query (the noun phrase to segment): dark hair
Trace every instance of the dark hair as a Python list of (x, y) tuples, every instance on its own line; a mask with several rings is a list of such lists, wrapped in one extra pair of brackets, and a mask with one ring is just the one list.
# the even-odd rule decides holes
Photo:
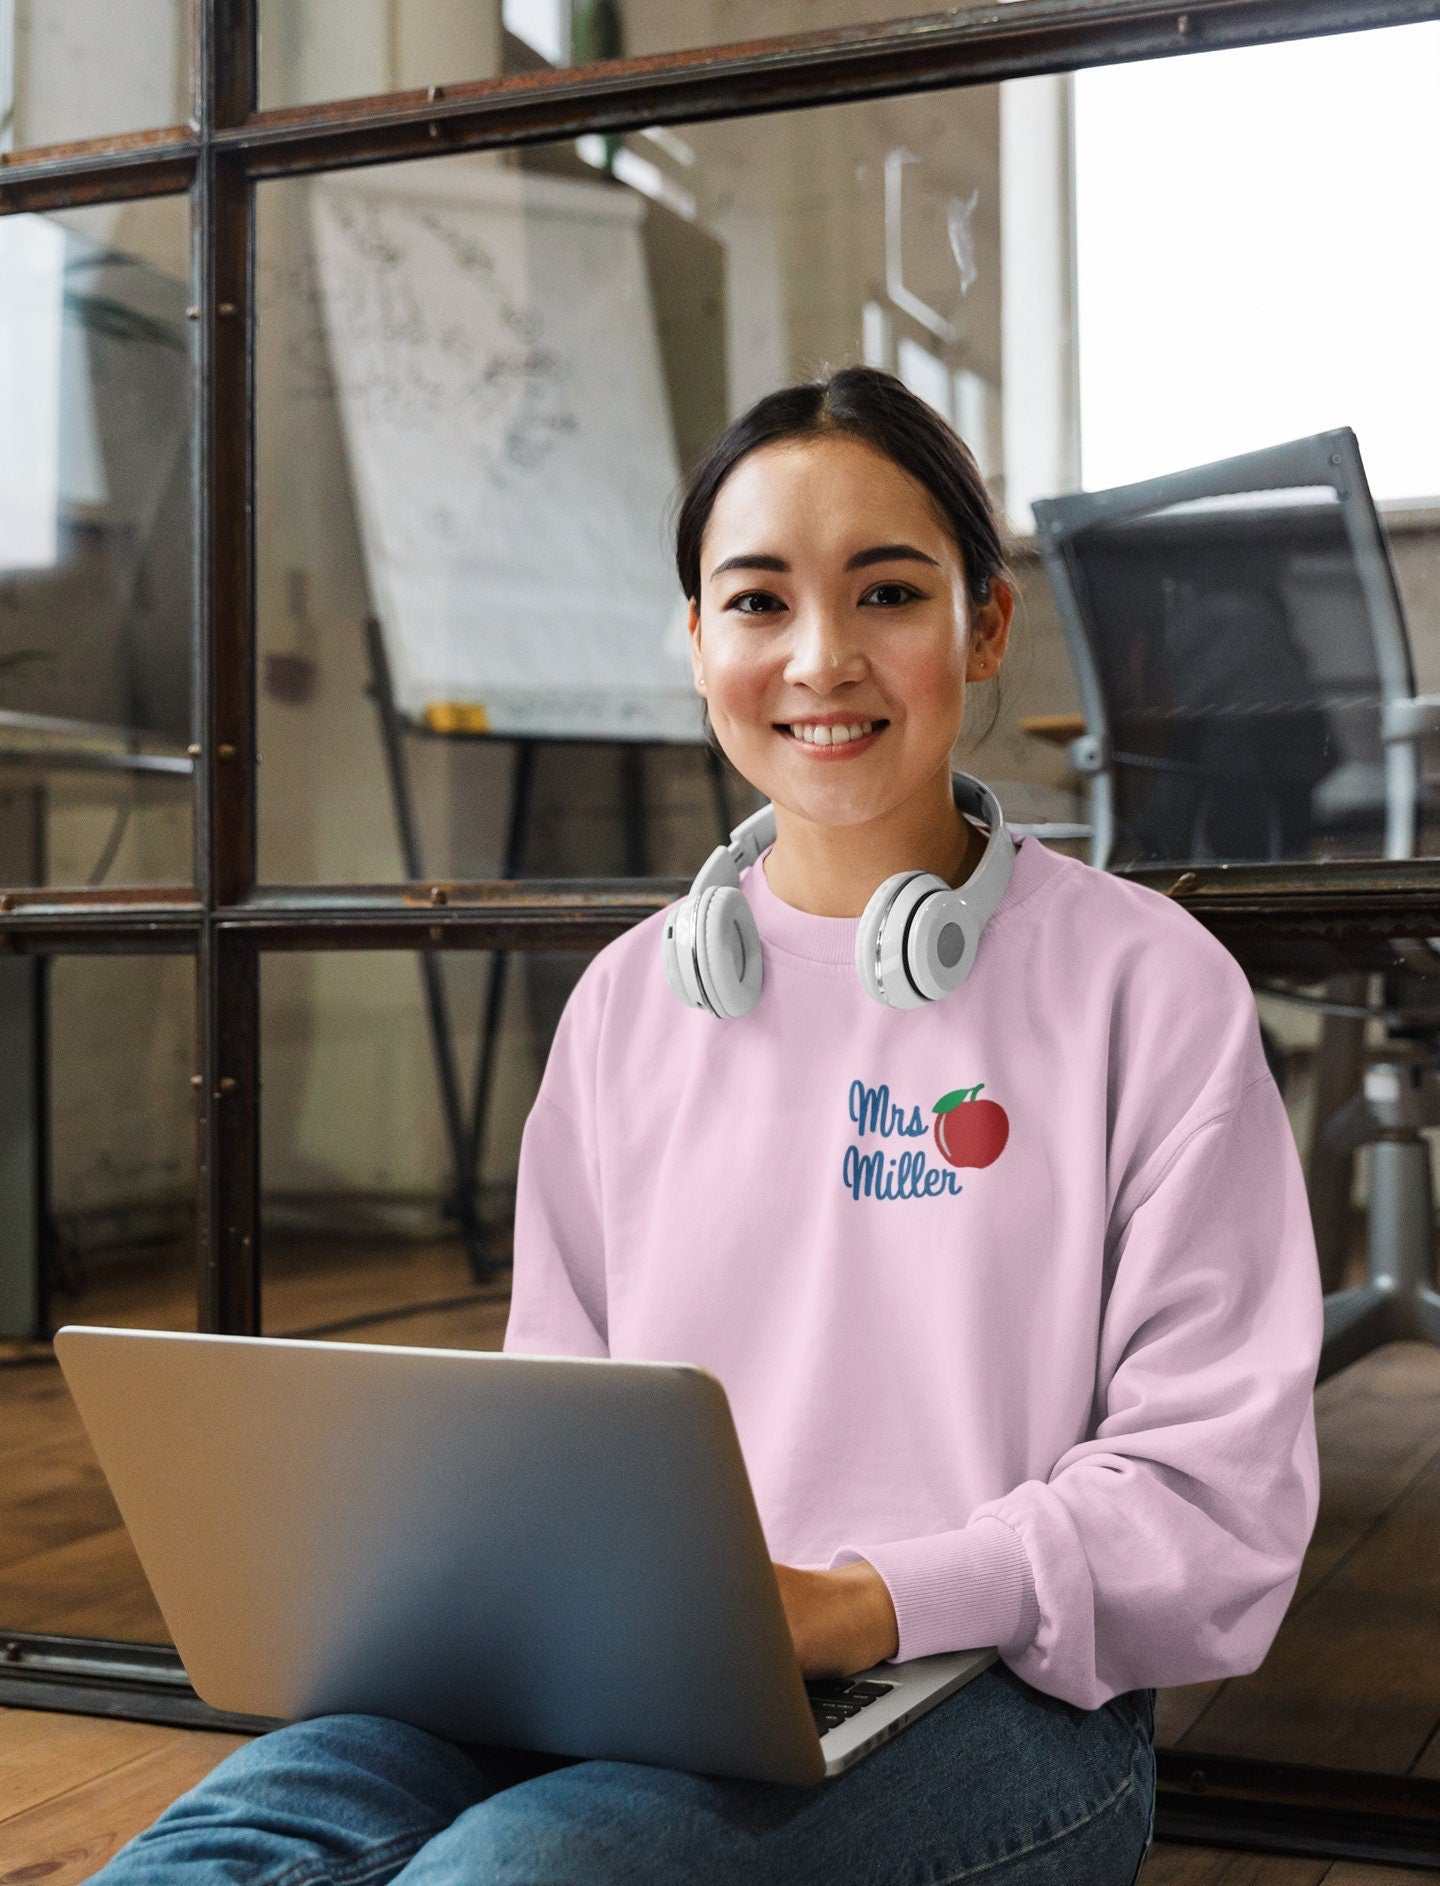
[[(1006, 558), (999, 519), (971, 449), (938, 412), (889, 371), (857, 365), (843, 367), (764, 395), (718, 436), (685, 480), (675, 528), (675, 560), (682, 591), (689, 601), (700, 597), (700, 546), (720, 487), (742, 457), (758, 447), (782, 440), (844, 435), (860, 439), (886, 455), (927, 489), (941, 522), (961, 553), (970, 602), (983, 606), (997, 577), (1018, 588)], [(719, 753), (706, 703), (701, 717), (707, 745)]]

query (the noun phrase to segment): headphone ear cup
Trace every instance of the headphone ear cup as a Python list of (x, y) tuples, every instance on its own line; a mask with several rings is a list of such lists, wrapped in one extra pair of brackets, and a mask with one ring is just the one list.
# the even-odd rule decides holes
[(911, 980), (932, 1000), (941, 1000), (955, 990), (968, 976), (976, 958), (979, 936), (974, 916), (958, 893), (950, 886), (934, 878), (914, 909), (905, 941), (906, 959)]
[(761, 943), (755, 919), (742, 892), (737, 887), (721, 885), (703, 889), (693, 901), (696, 949), (701, 979), (710, 1009), (721, 1019), (735, 1019), (746, 1015), (758, 1002), (764, 981)]
[(862, 915), (856, 941), (856, 970), (863, 988), (874, 999), (893, 1009), (914, 1009), (945, 997), (967, 977), (974, 952), (974, 940), (964, 919), (964, 906), (955, 891), (940, 876), (922, 871), (904, 871), (887, 878), (875, 891)]
[[(931, 874), (907, 869), (888, 877), (875, 889), (860, 918), (855, 947), (855, 968), (862, 987), (872, 999), (888, 1007), (906, 1009), (921, 1006), (924, 999), (910, 986), (902, 955), (905, 922), (925, 884), (942, 882)], [(914, 894), (907, 894), (913, 884)]]
[(694, 919), (693, 898), (686, 896), (667, 906), (662, 931), (662, 958), (665, 977), (670, 989), (688, 1007), (704, 1010), (705, 1005), (694, 985), (690, 968), (691, 958), (690, 934)]

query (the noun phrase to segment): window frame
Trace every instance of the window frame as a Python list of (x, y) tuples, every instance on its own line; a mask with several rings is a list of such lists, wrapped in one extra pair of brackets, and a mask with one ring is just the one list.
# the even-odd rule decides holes
[[(191, 0), (194, 113), (185, 124), (0, 154), (0, 215), (183, 193), (190, 197), (194, 425), (194, 873), (191, 887), (12, 888), (0, 895), (0, 949), (15, 954), (183, 952), (193, 956), (197, 975), (195, 1089), (197, 1328), (246, 1335), (260, 1331), (259, 963), (265, 951), (356, 949), (595, 950), (688, 889), (685, 879), (573, 879), (289, 887), (257, 884), (255, 536), (255, 190), (260, 181), (400, 160), (918, 93), (1151, 58), (1434, 20), (1435, 0), (1033, 0), (678, 53), (277, 110), (257, 110), (257, 0)], [(1277, 952), (1321, 934), (1381, 949), (1393, 936), (1440, 934), (1440, 858), (1217, 867), (1175, 881), (1172, 872), (1126, 873), (1173, 893), (1239, 952), (1260, 938)], [(178, 1658), (158, 1647), (6, 1631), (0, 1701), (218, 1726), (245, 1726), (202, 1705), (177, 1678)]]

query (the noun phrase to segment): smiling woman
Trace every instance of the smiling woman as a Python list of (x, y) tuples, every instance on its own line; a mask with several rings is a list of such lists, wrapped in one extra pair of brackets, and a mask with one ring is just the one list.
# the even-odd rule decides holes
[[(855, 365), (764, 398), (720, 437), (692, 480), (677, 526), (677, 568), (687, 600), (694, 686), (706, 701), (705, 735), (775, 805), (777, 838), (766, 872), (783, 900), (818, 915), (853, 916), (862, 910), (875, 883), (902, 867), (926, 868), (958, 886), (978, 861), (979, 837), (952, 801), (950, 756), (962, 728), (968, 685), (999, 673), (1016, 595), (997, 520), (972, 452), (932, 408), (890, 373)], [(758, 573), (778, 579), (762, 588), (742, 580)]]

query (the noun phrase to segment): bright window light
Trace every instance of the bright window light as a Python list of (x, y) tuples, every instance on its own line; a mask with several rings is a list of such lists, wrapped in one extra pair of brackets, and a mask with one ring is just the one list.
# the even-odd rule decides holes
[(503, 25), (555, 66), (568, 66), (570, 59), (569, 0), (502, 0)]
[(949, 423), (953, 423), (951, 378), (945, 364), (925, 346), (907, 337), (900, 337), (897, 350), (897, 375), (911, 391), (931, 405)]
[(1087, 490), (1125, 483), (1340, 426), (1354, 428), (1375, 496), (1398, 499), (1440, 496), (1440, 250), (1432, 231), (1434, 180), (1440, 172), (1440, 25), (1423, 24), (1084, 70), (1074, 77), (1076, 239), (1082, 483)]
[(0, 423), (0, 571), (53, 566), (57, 559), (60, 498), (61, 376), (65, 235), (61, 226), (35, 215), (0, 218)]

